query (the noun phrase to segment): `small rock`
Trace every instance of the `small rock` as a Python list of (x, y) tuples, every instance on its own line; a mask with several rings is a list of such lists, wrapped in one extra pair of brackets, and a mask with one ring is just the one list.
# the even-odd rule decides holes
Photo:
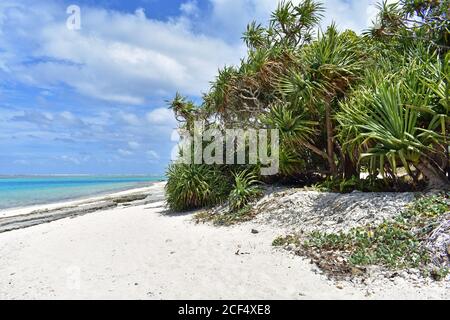
[(252, 229), (251, 232), (253, 234), (257, 234), (260, 232), (258, 230), (254, 229)]
[(289, 244), (286, 248), (286, 250), (291, 251), (295, 250), (296, 248), (295, 244)]
[(342, 290), (343, 289), (345, 288), (340, 284), (337, 284), (336, 287), (337, 288)]

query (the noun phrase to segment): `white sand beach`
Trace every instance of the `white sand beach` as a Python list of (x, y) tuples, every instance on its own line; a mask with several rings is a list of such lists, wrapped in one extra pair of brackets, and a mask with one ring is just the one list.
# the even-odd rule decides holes
[[(7, 299), (446, 299), (450, 298), (447, 284), (432, 282), (425, 286), (412, 284), (400, 278), (373, 283), (370, 288), (356, 287), (349, 283), (336, 283), (315, 272), (315, 267), (306, 260), (285, 251), (274, 249), (271, 245), (274, 238), (282, 233), (275, 227), (254, 222), (226, 228), (194, 223), (191, 214), (167, 215), (163, 201), (151, 203), (127, 207), (123, 206), (7, 232), (0, 233), (0, 299)], [(25, 214), (37, 209), (35, 208), (3, 212), (2, 216)], [(163, 184), (157, 184), (150, 188), (151, 192), (162, 192)], [(260, 233), (252, 234), (251, 229), (257, 229)], [(132, 190), (123, 194), (136, 192)]]

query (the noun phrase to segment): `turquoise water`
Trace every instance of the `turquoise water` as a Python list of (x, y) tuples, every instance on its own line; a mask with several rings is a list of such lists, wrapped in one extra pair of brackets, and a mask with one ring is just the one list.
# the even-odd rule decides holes
[(44, 204), (63, 200), (76, 199), (99, 194), (130, 189), (137, 187), (144, 187), (149, 185), (153, 182), (160, 181), (164, 177), (125, 176), (62, 176), (40, 177), (0, 177), (0, 209), (20, 207), (37, 204)]

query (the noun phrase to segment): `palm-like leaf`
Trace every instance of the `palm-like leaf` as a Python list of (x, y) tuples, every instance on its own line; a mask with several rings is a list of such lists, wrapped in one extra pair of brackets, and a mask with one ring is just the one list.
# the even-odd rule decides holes
[(216, 167), (207, 165), (171, 164), (168, 169), (167, 174), (168, 180), (165, 188), (166, 192), (167, 203), (171, 209), (177, 211), (186, 210), (215, 205), (219, 203), (225, 199), (229, 189), (226, 177)]
[(192, 102), (186, 100), (186, 98), (182, 96), (177, 92), (175, 98), (169, 102), (169, 108), (173, 110), (177, 121), (186, 123), (187, 126), (190, 127), (197, 115), (197, 109)]
[(233, 174), (234, 180), (234, 185), (232, 190), (229, 196), (230, 208), (233, 212), (241, 209), (246, 206), (249, 202), (253, 200), (261, 194), (261, 190), (259, 186), (260, 183), (255, 174), (250, 170), (245, 170), (238, 173)]
[(317, 132), (316, 128), (318, 123), (314, 121), (305, 120), (305, 114), (295, 115), (293, 110), (290, 110), (287, 105), (276, 104), (272, 107), (269, 114), (262, 117), (262, 122), (270, 128), (277, 129), (280, 131), (280, 138), (283, 143), (294, 145), (300, 145), (305, 142), (311, 142), (314, 136)]
[(425, 157), (433, 151), (432, 144), (440, 142), (442, 137), (435, 132), (436, 124), (431, 122), (427, 128), (420, 127), (418, 120), (420, 111), (407, 103), (405, 96), (402, 96), (401, 85), (393, 86), (383, 85), (371, 96), (366, 96), (365, 106), (358, 105), (342, 104), (343, 115), (348, 119), (344, 126), (352, 125), (358, 132), (355, 139), (362, 148), (367, 148), (366, 152), (362, 153), (361, 159), (370, 158), (372, 165), (372, 169), (378, 168), (383, 175), (386, 160), (395, 172), (398, 162), (409, 172), (410, 164), (417, 164), (421, 157)]

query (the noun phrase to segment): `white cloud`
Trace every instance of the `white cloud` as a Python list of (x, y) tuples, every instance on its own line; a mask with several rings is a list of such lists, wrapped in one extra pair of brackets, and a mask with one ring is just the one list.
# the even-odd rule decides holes
[(135, 10), (135, 15), (140, 19), (145, 20), (146, 18), (145, 9), (141, 8), (139, 8)]
[[(27, 4), (26, 0), (21, 3), (5, 0), (0, 6), (0, 76), (3, 71), (7, 76), (44, 89), (61, 84), (72, 87), (81, 94), (103, 100), (132, 105), (144, 105), (151, 97), (168, 95), (179, 90), (182, 94), (198, 96), (208, 88), (219, 67), (237, 63), (245, 54), (245, 48), (239, 39), (247, 24), (254, 19), (265, 24), (279, 1), (273, 0), (209, 0), (213, 11), (207, 16), (200, 11), (196, 0), (188, 0), (179, 6), (183, 16), (164, 21), (152, 20), (145, 15), (144, 9), (139, 8), (132, 14), (82, 6), (82, 29), (78, 31), (68, 30), (65, 26), (65, 8), (53, 2)], [(374, 15), (373, 5), (378, 0), (324, 0), (326, 11), (323, 27), (334, 19), (342, 29), (349, 28), (360, 31), (368, 27)], [(195, 25), (197, 32), (190, 30)]]
[(129, 141), (128, 144), (129, 148), (134, 150), (139, 149), (140, 145), (138, 142), (133, 141)]
[[(213, 11), (208, 24), (214, 26), (213, 30), (220, 30), (216, 31), (219, 35), (226, 36), (231, 34), (235, 36), (240, 34), (244, 31), (247, 24), (254, 20), (265, 25), (270, 18), (271, 12), (277, 8), (278, 1), (274, 0), (210, 0), (213, 7)], [(371, 21), (373, 17), (373, 10), (367, 11), (375, 5), (379, 0), (321, 0), (326, 10), (324, 13), (324, 18), (321, 24), (323, 28), (327, 26), (334, 20), (341, 29), (352, 29), (359, 33), (371, 25)], [(293, 0), (293, 3), (299, 4), (302, 0)]]
[[(8, 9), (6, 4), (0, 7), (0, 41), (5, 43), (6, 51), (0, 59), (0, 68), (10, 76), (32, 85), (44, 88), (61, 84), (68, 85), (84, 95), (104, 100), (126, 104), (144, 104), (150, 96), (171, 94), (177, 90), (188, 95), (198, 95), (207, 89), (218, 68), (226, 64), (237, 63), (244, 52), (241, 46), (232, 46), (219, 39), (194, 33), (188, 29), (184, 19), (174, 19), (164, 22), (148, 19), (142, 9), (138, 9), (135, 14), (128, 14), (87, 7), (82, 7), (82, 29), (78, 31), (68, 30), (60, 17), (65, 14), (65, 8), (41, 3), (30, 6), (21, 6), (9, 3)], [(185, 4), (184, 10), (194, 10), (193, 4)], [(32, 59), (33, 63), (23, 63)]]
[(119, 112), (119, 116), (122, 121), (126, 123), (125, 124), (133, 126), (137, 126), (141, 125), (141, 122), (137, 115), (133, 114), (134, 113)]
[(199, 12), (198, 4), (196, 0), (191, 0), (181, 4), (180, 9), (183, 14), (190, 16), (196, 16), (198, 15), (200, 11)]
[(63, 111), (65, 112), (61, 112), (60, 115), (63, 119), (69, 122), (76, 122), (77, 120), (77, 119), (72, 113), (68, 111)]
[(357, 32), (361, 32), (371, 26), (371, 22), (374, 16), (374, 12), (373, 9), (378, 0), (353, 0), (349, 1), (343, 0), (325, 0), (324, 3), (326, 10), (324, 14), (324, 18), (321, 25), (324, 27), (328, 25), (333, 21), (337, 23), (341, 30), (346, 29), (351, 29)]
[(147, 156), (152, 160), (156, 160), (161, 158), (160, 157), (158, 153), (153, 150), (150, 150), (146, 152)]
[(133, 155), (133, 152), (129, 150), (122, 149), (118, 149), (117, 152), (122, 156), (129, 156)]
[(165, 108), (159, 108), (152, 111), (147, 114), (147, 119), (150, 124), (161, 125), (173, 126), (177, 123), (176, 122), (173, 112), (169, 109)]

